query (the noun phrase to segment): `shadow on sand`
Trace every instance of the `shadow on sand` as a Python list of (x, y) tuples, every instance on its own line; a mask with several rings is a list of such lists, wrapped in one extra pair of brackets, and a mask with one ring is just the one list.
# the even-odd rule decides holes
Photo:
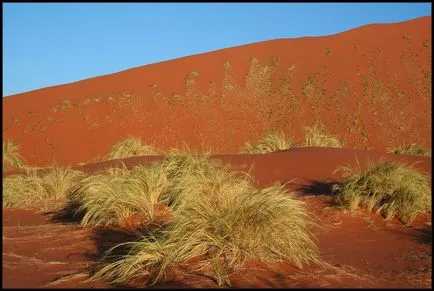
[(332, 189), (332, 188), (334, 184), (339, 184), (339, 182), (335, 180), (331, 181), (311, 180), (313, 179), (307, 181), (307, 183), (300, 184), (298, 188), (296, 189), (299, 193), (307, 195), (316, 195), (314, 196), (325, 195), (334, 196)]

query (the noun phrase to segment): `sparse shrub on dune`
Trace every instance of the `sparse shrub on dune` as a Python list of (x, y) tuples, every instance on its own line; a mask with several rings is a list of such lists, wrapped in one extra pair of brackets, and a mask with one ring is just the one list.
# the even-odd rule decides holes
[(15, 175), (7, 177), (3, 179), (3, 207), (26, 207), (31, 205), (37, 200), (41, 200), (46, 198), (46, 192), (43, 186), (43, 182), (41, 177), (36, 174), (36, 172), (32, 172), (27, 175)]
[(346, 178), (345, 182), (333, 186), (333, 191), (337, 196), (338, 203), (352, 210), (356, 209), (360, 206), (365, 208), (370, 212), (375, 208), (377, 213), (382, 213), (386, 219), (391, 219), (394, 215), (398, 213), (402, 222), (406, 224), (411, 224), (415, 217), (419, 214), (431, 211), (431, 189), (429, 185), (429, 178), (416, 170), (403, 164), (396, 164), (388, 162), (383, 162), (376, 165), (370, 164), (367, 170), (363, 172), (360, 169), (348, 167), (342, 167), (338, 169), (343, 171)]
[(388, 148), (388, 152), (391, 153), (397, 154), (412, 155), (427, 156), (431, 157), (431, 150), (426, 149), (413, 143), (413, 144), (406, 145), (399, 147), (392, 147)]
[(83, 178), (84, 174), (79, 171), (73, 170), (69, 168), (53, 168), (47, 170), (43, 173), (38, 174), (36, 169), (27, 169), (26, 174), (22, 174), (10, 176), (3, 179), (3, 207), (30, 207), (40, 203), (45, 204), (44, 208), (49, 207), (49, 203), (54, 200), (61, 198), (65, 198), (71, 190), (73, 186)]
[(320, 124), (316, 124), (311, 127), (305, 127), (305, 136), (303, 146), (308, 147), (333, 147), (340, 148), (345, 145), (338, 139), (336, 135), (329, 134), (326, 130), (324, 125)]
[[(148, 199), (149, 199), (151, 205), (155, 205), (159, 203), (165, 203), (169, 194), (170, 187), (172, 183), (168, 178), (166, 171), (163, 166), (159, 163), (153, 163), (149, 165), (143, 165), (135, 167), (132, 171), (131, 175), (139, 179)], [(149, 218), (153, 220), (153, 208), (151, 208)]]
[(56, 198), (62, 198), (66, 197), (73, 187), (82, 180), (85, 176), (83, 172), (75, 170), (68, 168), (57, 167), (45, 170), (45, 172), (42, 176), (44, 181), (44, 186), (48, 193), (51, 193), (50, 196)]
[(8, 142), (3, 142), (3, 168), (10, 167), (22, 168), (26, 166), (26, 163), (24, 159), (20, 154), (19, 151), (18, 153), (20, 147), (14, 141), (10, 140), (6, 141)]
[(144, 144), (140, 137), (130, 137), (115, 144), (106, 158), (108, 160), (114, 159), (125, 158), (134, 156), (157, 155), (158, 151), (154, 147), (150, 145)]
[(294, 147), (294, 141), (290, 138), (286, 138), (283, 132), (273, 131), (264, 136), (255, 144), (249, 143), (251, 142), (246, 142), (244, 146), (241, 150), (242, 153), (256, 154), (272, 152), (289, 149)]
[(195, 181), (212, 177), (217, 168), (222, 166), (219, 160), (209, 158), (209, 153), (201, 154), (203, 155), (194, 154), (188, 149), (183, 150), (171, 150), (166, 156), (162, 164), (167, 177), (171, 184), (171, 188), (168, 196), (166, 197), (165, 204), (173, 208), (182, 200), (183, 191), (194, 191), (194, 185)]
[(190, 185), (189, 181), (196, 175), (204, 175), (210, 171), (213, 164), (207, 160), (208, 155), (196, 156), (187, 151), (174, 150), (169, 152), (163, 162), (138, 166), (131, 170), (125, 167), (107, 169), (102, 173), (88, 177), (79, 184), (69, 196), (70, 202), (76, 206), (75, 215), (82, 217), (81, 225), (102, 225), (117, 224), (130, 215), (138, 214), (150, 220), (154, 220), (154, 205), (161, 203), (172, 207), (180, 201), (178, 197), (182, 190)]
[(90, 176), (82, 180), (74, 189), (68, 197), (73, 205), (77, 205), (75, 211), (75, 215), (82, 217), (80, 223), (85, 226), (92, 225), (102, 225), (117, 224), (121, 223), (123, 219), (134, 214), (138, 214), (150, 220), (154, 220), (154, 205), (160, 201), (166, 193), (168, 188), (168, 182), (165, 173), (159, 164), (157, 164), (136, 166), (133, 170), (122, 169), (109, 170), (104, 174), (99, 174)]
[[(90, 280), (104, 279), (116, 283), (124, 283), (146, 278), (142, 285), (147, 286), (163, 281), (168, 269), (187, 262), (196, 261), (191, 267), (202, 274), (214, 278), (219, 285), (230, 284), (229, 274), (249, 260), (257, 259), (267, 262), (287, 260), (299, 266), (320, 260), (318, 250), (307, 229), (311, 221), (306, 212), (302, 202), (292, 198), (280, 184), (263, 189), (255, 189), (252, 185), (252, 180), (248, 175), (230, 171), (213, 163), (205, 156), (193, 156), (187, 153), (172, 152), (163, 163), (171, 189), (170, 193), (173, 218), (168, 227), (144, 235), (140, 241), (121, 244), (109, 250), (106, 254), (109, 263), (95, 273)], [(118, 257), (112, 254), (117, 247), (130, 247), (128, 254)]]

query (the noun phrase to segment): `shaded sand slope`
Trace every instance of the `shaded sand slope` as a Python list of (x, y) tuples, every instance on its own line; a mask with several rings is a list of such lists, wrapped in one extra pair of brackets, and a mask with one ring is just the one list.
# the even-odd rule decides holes
[[(431, 176), (431, 158), (388, 154), (373, 151), (326, 148), (300, 148), (262, 155), (223, 155), (213, 156), (244, 171), (250, 169), (258, 184), (265, 185), (277, 181), (284, 183), (296, 178), (294, 183), (287, 184), (288, 189), (298, 191), (297, 198), (304, 201), (310, 213), (316, 218), (321, 227), (312, 229), (316, 237), (323, 261), (329, 265), (324, 269), (306, 266), (302, 271), (284, 263), (275, 270), (257, 268), (261, 265), (254, 261), (246, 270), (240, 270), (231, 276), (233, 287), (416, 287), (430, 287), (432, 271), (431, 214), (418, 217), (410, 228), (405, 227), (396, 219), (387, 222), (376, 215), (363, 212), (347, 213), (332, 207), (334, 203), (329, 184), (339, 179), (333, 172), (339, 165), (354, 164), (357, 158), (362, 169), (366, 168), (367, 161), (401, 161), (411, 164), (416, 163), (415, 168)], [(3, 212), (3, 287), (43, 287), (60, 278), (53, 287), (111, 287), (103, 282), (83, 283), (86, 273), (105, 250), (117, 243), (128, 240), (128, 234), (118, 229), (95, 229), (79, 227), (73, 220), (52, 220), (50, 215), (28, 210), (5, 208)], [(159, 287), (217, 287), (213, 280), (192, 274), (181, 277), (171, 276)], [(86, 165), (80, 168), (89, 173), (123, 163), (128, 167), (143, 163), (161, 160), (162, 157), (136, 157)]]
[(324, 123), (330, 131), (338, 133), (350, 148), (365, 148), (383, 151), (388, 147), (411, 143), (431, 147), (431, 16), (400, 23), (368, 25), (331, 36), (273, 40), (240, 46), (131, 69), (113, 74), (10, 96), (3, 98), (3, 139), (15, 139), (21, 146), (21, 153), (32, 165), (43, 166), (54, 162), (71, 165), (91, 162), (99, 155), (105, 155), (114, 143), (129, 135), (140, 136), (147, 142), (163, 150), (179, 146), (184, 140), (194, 149), (207, 148), (216, 153), (236, 153), (246, 140), (254, 141), (271, 129), (280, 129), (299, 140), (303, 134), (303, 126), (310, 125), (317, 121)]

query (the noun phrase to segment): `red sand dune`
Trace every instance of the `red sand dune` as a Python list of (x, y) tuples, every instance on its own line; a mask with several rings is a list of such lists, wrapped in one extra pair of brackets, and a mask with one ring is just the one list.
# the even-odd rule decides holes
[[(322, 228), (313, 229), (322, 258), (331, 267), (325, 270), (308, 266), (301, 270), (285, 264), (278, 266), (277, 270), (255, 270), (261, 263), (252, 261), (251, 266), (232, 275), (231, 280), (234, 287), (430, 287), (432, 274), (431, 214), (418, 217), (411, 227), (404, 227), (396, 218), (385, 222), (380, 216), (362, 211), (351, 213), (334, 208), (329, 186), (342, 178), (334, 170), (340, 166), (359, 164), (365, 170), (368, 161), (402, 161), (431, 176), (431, 157), (386, 154), (386, 147), (414, 143), (431, 148), (431, 16), (405, 22), (382, 25), (369, 25), (332, 36), (274, 40), (241, 46), (132, 69), (113, 74), (11, 96), (3, 98), (3, 140), (14, 139), (21, 145), (21, 153), (31, 165), (45, 166), (55, 162), (91, 173), (123, 162), (127, 167), (160, 160), (161, 156), (132, 158), (94, 163), (97, 155), (105, 155), (115, 143), (129, 135), (137, 136), (163, 150), (179, 146), (184, 140), (194, 149), (211, 149), (214, 157), (252, 174), (259, 185), (264, 186), (276, 182), (287, 183), (288, 190), (297, 191), (296, 197), (305, 202), (309, 212), (318, 218)], [(128, 234), (112, 229), (95, 229), (79, 227), (74, 221), (53, 219), (53, 213), (41, 213), (33, 209), (3, 208), (3, 287), (115, 287), (103, 282), (83, 283), (86, 272), (107, 248), (128, 238)], [(271, 129), (283, 130), (286, 134), (301, 140), (304, 126), (311, 125), (317, 120), (346, 141), (346, 148), (301, 148), (261, 155), (236, 154), (247, 140), (254, 141)], [(169, 277), (160, 287), (217, 287), (213, 281), (195, 275), (187, 277)], [(21, 171), (16, 169), (3, 170), (4, 177)], [(64, 278), (55, 285), (48, 285), (58, 278)]]
[[(90, 163), (97, 155), (105, 155), (115, 143), (129, 135), (139, 136), (163, 150), (179, 146), (184, 140), (194, 149), (209, 148), (217, 153), (236, 153), (246, 140), (254, 141), (271, 129), (281, 130), (299, 140), (303, 135), (302, 128), (319, 120), (331, 131), (339, 134), (349, 147), (383, 150), (390, 146), (414, 143), (427, 147), (431, 147), (431, 16), (414, 20), (393, 24), (369, 25), (331, 36), (273, 40), (236, 47), (131, 69), (113, 74), (10, 96), (3, 98), (3, 140), (14, 139), (21, 145), (23, 155), (32, 165), (43, 166), (56, 162), (60, 164)], [(252, 58), (258, 59), (256, 65)]]

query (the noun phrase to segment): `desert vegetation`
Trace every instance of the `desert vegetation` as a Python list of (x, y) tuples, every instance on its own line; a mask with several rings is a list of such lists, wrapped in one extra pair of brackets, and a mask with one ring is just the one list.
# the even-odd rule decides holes
[(339, 204), (353, 211), (361, 206), (370, 212), (375, 209), (377, 213), (382, 213), (386, 219), (390, 219), (398, 214), (401, 221), (407, 225), (411, 224), (415, 217), (419, 214), (431, 211), (431, 190), (428, 177), (409, 166), (402, 164), (398, 164), (387, 162), (382, 162), (376, 165), (370, 164), (367, 170), (363, 172), (358, 167), (343, 167), (336, 169), (344, 172), (345, 182), (333, 185), (333, 191), (336, 195), (337, 200)]
[(159, 154), (158, 152), (153, 146), (145, 144), (140, 137), (129, 137), (119, 142), (113, 146), (111, 150), (108, 154), (106, 158), (108, 160), (114, 159), (125, 158), (134, 156), (153, 155)]
[[(146, 287), (163, 280), (168, 270), (189, 262), (194, 262), (190, 267), (194, 270), (214, 279), (219, 285), (230, 284), (229, 274), (249, 260), (261, 260), (267, 262), (287, 260), (298, 266), (308, 263), (319, 263), (318, 249), (308, 229), (313, 223), (306, 211), (302, 202), (292, 198), (282, 185), (275, 185), (261, 189), (254, 188), (250, 175), (244, 173), (231, 171), (228, 166), (222, 166), (219, 161), (210, 159), (208, 154), (194, 155), (185, 151), (173, 150), (167, 154), (163, 162), (137, 167), (130, 171), (123, 169), (90, 176), (82, 180), (68, 196), (77, 208), (75, 214), (82, 216), (81, 225), (106, 225), (119, 223), (122, 219), (136, 213), (152, 220), (154, 206), (160, 203), (169, 207), (173, 217), (168, 225), (142, 231), (140, 241), (128, 242), (115, 246), (106, 253), (103, 266), (89, 280), (104, 279), (114, 283), (124, 283), (146, 278), (141, 284)], [(129, 251), (122, 255), (116, 255), (114, 251), (120, 247), (128, 247)]]
[(277, 151), (289, 149), (295, 146), (294, 141), (290, 138), (285, 137), (284, 133), (280, 131), (280, 132), (276, 131), (272, 131), (264, 136), (255, 144), (249, 143), (251, 142), (246, 142), (244, 146), (241, 151), (243, 153), (255, 154), (262, 153), (275, 152)]
[(72, 205), (75, 205), (74, 215), (81, 217), (80, 224), (84, 226), (93, 225), (99, 225), (106, 226), (110, 224), (120, 225), (124, 219), (134, 214), (139, 214), (149, 220), (153, 220), (154, 216), (154, 205), (158, 203), (167, 192), (168, 182), (162, 167), (156, 163), (149, 166), (138, 166), (131, 170), (115, 168), (107, 169), (106, 172), (89, 176), (79, 182), (69, 194), (68, 197)]
[(388, 148), (388, 152), (391, 153), (397, 154), (412, 155), (427, 156), (431, 157), (431, 150), (425, 148), (417, 145), (418, 144), (413, 143), (413, 144), (406, 145), (399, 147), (392, 147)]
[(25, 174), (20, 174), (7, 177), (3, 179), (3, 207), (24, 207), (35, 206), (36, 203), (42, 204), (42, 208), (46, 209), (50, 206), (50, 202), (61, 198), (65, 198), (71, 189), (82, 179), (84, 175), (82, 172), (66, 168), (51, 168), (40, 173), (35, 169), (27, 169)]
[(10, 167), (22, 168), (26, 166), (26, 163), (24, 159), (19, 152), (19, 145), (17, 144), (12, 140), (9, 140), (5, 142), (3, 141), (3, 168)]
[(338, 139), (336, 135), (330, 134), (327, 132), (325, 126), (321, 124), (316, 124), (311, 127), (305, 127), (305, 134), (303, 146), (310, 147), (335, 147), (339, 148), (343, 147), (343, 143)]
[[(241, 153), (245, 153), (254, 154), (274, 152), (288, 149), (298, 147), (298, 146), (294, 139), (290, 137), (286, 137), (282, 131), (272, 131), (265, 135), (255, 144), (246, 141), (245, 146), (241, 149)], [(325, 125), (317, 123), (311, 127), (304, 127), (305, 132), (304, 141), (300, 142), (300, 146), (309, 147), (343, 147), (344, 143), (340, 141), (336, 135), (330, 134), (326, 131)]]

